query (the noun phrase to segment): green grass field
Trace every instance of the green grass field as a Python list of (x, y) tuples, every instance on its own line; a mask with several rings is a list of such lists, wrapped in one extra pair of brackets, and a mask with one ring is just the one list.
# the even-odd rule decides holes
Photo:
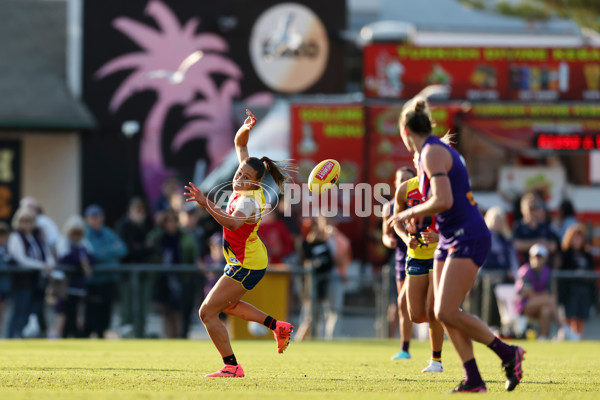
[[(326, 342), (292, 342), (284, 355), (277, 354), (274, 341), (233, 341), (235, 352), (246, 373), (245, 379), (210, 379), (203, 376), (220, 368), (222, 364), (217, 352), (209, 341), (126, 340), (116, 341), (66, 340), (60, 341), (0, 341), (0, 399), (38, 398), (43, 399), (144, 399), (167, 398), (171, 399), (226, 398), (246, 400), (255, 399), (428, 399), (447, 398), (447, 392), (462, 379), (462, 368), (450, 343), (446, 341), (443, 357), (445, 373), (430, 375), (420, 373), (429, 356), (428, 343), (414, 341), (411, 345), (412, 360), (391, 361), (390, 356), (396, 352), (399, 342), (394, 340), (361, 340)], [(476, 354), (481, 372), (488, 385), (488, 397), (512, 399), (600, 399), (600, 342), (559, 343), (545, 342), (522, 342), (527, 351), (524, 365), (525, 377), (520, 386), (512, 393), (506, 393), (500, 363), (494, 354), (483, 346), (476, 345)]]

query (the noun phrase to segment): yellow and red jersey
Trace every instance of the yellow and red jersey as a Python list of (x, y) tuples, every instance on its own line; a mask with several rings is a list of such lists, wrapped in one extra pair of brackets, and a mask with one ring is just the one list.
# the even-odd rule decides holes
[[(406, 199), (406, 207), (409, 208), (425, 202), (427, 199), (419, 190), (419, 177), (415, 177), (407, 180)], [(412, 258), (417, 259), (433, 259), (435, 250), (438, 242), (426, 244), (421, 241), (418, 247), (413, 249), (409, 247), (407, 250), (407, 255)], [(437, 233), (436, 223), (434, 217), (425, 217), (423, 226), (417, 227), (417, 234), (420, 239), (420, 233), (428, 228), (432, 231)]]
[(245, 222), (237, 230), (230, 230), (224, 227), (223, 230), (223, 251), (226, 262), (231, 265), (240, 266), (247, 269), (258, 270), (266, 268), (268, 263), (267, 250), (257, 233), (262, 218), (262, 214), (266, 203), (262, 188), (250, 191), (233, 191), (226, 209), (227, 214), (232, 215), (240, 205), (242, 201), (249, 201), (256, 202), (256, 214), (255, 222)]

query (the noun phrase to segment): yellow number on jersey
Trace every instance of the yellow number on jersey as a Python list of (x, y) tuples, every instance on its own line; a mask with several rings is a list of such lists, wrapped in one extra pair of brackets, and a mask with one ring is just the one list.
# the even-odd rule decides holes
[(476, 205), (472, 191), (469, 191), (466, 195), (466, 196), (469, 201), (471, 205)]

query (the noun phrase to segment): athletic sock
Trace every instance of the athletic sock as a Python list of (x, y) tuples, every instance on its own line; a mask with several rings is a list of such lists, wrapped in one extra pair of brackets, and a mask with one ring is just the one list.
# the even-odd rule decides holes
[(514, 358), (515, 354), (513, 347), (503, 342), (499, 338), (495, 337), (493, 341), (487, 346), (498, 355), (501, 359), (503, 363), (509, 362)]
[(482, 385), (483, 381), (480, 375), (475, 359), (474, 358), (462, 364), (465, 372), (465, 383), (468, 385), (477, 387)]
[(229, 365), (237, 365), (237, 361), (235, 356), (233, 353), (232, 355), (224, 357), (223, 356), (223, 360), (224, 364)]
[(403, 341), (402, 344), (402, 351), (409, 352), (409, 349), (410, 341)]
[(432, 355), (431, 359), (434, 361), (441, 362), (441, 351), (432, 351)]
[(271, 317), (272, 316), (267, 316), (264, 322), (263, 321), (263, 325), (272, 330), (273, 330), (276, 328), (277, 320)]

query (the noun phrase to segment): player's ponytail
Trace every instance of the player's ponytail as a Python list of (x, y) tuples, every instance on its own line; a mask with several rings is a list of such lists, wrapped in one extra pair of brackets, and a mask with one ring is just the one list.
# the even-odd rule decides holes
[(269, 158), (265, 156), (260, 159), (264, 164), (266, 169), (269, 173), (278, 187), (282, 194), (284, 190), (284, 186), (285, 182), (293, 180), (289, 174), (291, 172), (297, 172), (297, 167), (292, 162), (292, 160), (274, 161)]
[(283, 193), (285, 182), (292, 180), (291, 176), (288, 174), (291, 172), (297, 172), (297, 167), (292, 162), (292, 160), (274, 161), (265, 156), (259, 159), (255, 157), (248, 158), (245, 162), (253, 168), (257, 173), (256, 178), (257, 182), (261, 180), (267, 170), (282, 193)]
[(425, 88), (403, 106), (400, 117), (400, 128), (403, 129), (407, 126), (413, 133), (424, 135), (428, 135), (432, 133), (435, 126), (433, 119), (431, 117), (427, 100), (430, 96), (441, 95), (448, 95), (448, 87), (441, 85), (430, 85)]
[(433, 128), (435, 125), (430, 117), (429, 108), (425, 99), (416, 97), (404, 106), (400, 121), (401, 127), (408, 127), (413, 133), (427, 135), (432, 133)]

